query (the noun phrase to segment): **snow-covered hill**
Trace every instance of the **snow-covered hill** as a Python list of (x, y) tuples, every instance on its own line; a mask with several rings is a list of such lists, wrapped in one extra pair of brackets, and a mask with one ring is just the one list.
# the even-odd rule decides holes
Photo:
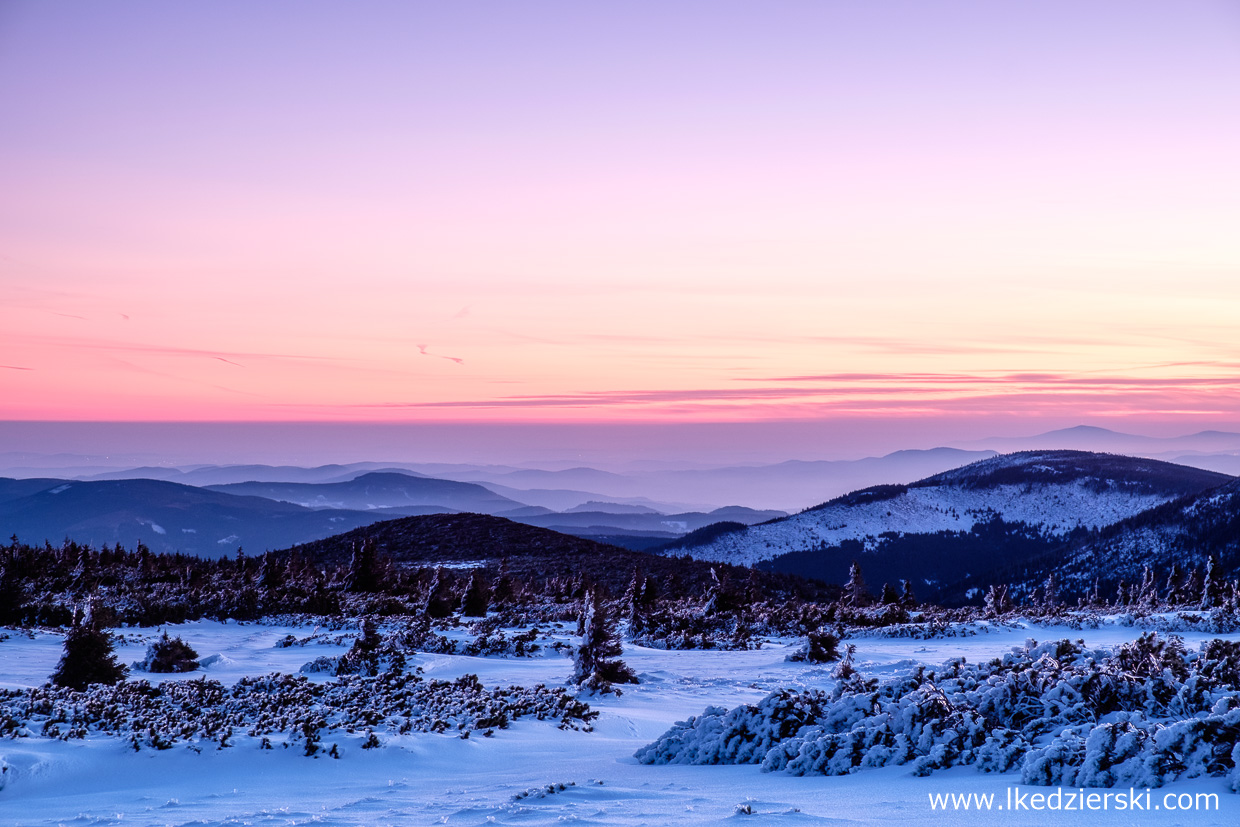
[[(1153, 568), (1161, 586), (1171, 566), (1177, 564), (1185, 571), (1192, 569), (1204, 570), (1210, 557), (1216, 560), (1216, 576), (1230, 580), (1240, 571), (1240, 480), (1194, 497), (1184, 498), (1126, 520), (1103, 532), (1101, 536), (1072, 549), (1061, 560), (1053, 561), (1057, 580), (1069, 589), (1087, 589), (1096, 577), (1107, 584), (1122, 580), (1132, 583), (1140, 579), (1146, 566)], [(1044, 576), (1040, 570), (1034, 576)]]
[[(1002, 547), (990, 542), (992, 553), (978, 548), (982, 529), (1023, 540), (1022, 554), (1041, 550), (1080, 529), (1097, 530), (1184, 496), (1214, 489), (1232, 479), (1224, 475), (1147, 459), (1069, 451), (1037, 451), (988, 458), (905, 486), (881, 486), (856, 492), (792, 516), (755, 526), (702, 533), (663, 553), (711, 561), (750, 565), (773, 561), (769, 566), (837, 580), (839, 567), (858, 554), (899, 554), (907, 567), (909, 557), (915, 558), (914, 574), (896, 567), (880, 572), (887, 577), (915, 577), (929, 583), (956, 581), (981, 564), (991, 568), (1003, 564)], [(969, 541), (973, 543), (966, 560), (951, 551)], [(780, 564), (781, 558), (797, 561), (792, 568)], [(915, 538), (926, 539), (920, 550)]]

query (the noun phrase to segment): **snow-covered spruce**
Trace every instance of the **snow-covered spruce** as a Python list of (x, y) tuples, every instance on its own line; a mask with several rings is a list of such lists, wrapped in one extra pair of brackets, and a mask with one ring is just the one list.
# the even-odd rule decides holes
[(583, 600), (583, 612), (580, 618), (581, 643), (575, 654), (574, 669), (571, 681), (581, 689), (600, 693), (621, 692), (612, 685), (619, 683), (639, 683), (637, 676), (619, 657), (622, 652), (622, 647), (613, 627), (606, 603), (595, 592), (586, 594)]
[(954, 659), (935, 672), (922, 668), (882, 686), (854, 675), (829, 692), (778, 690), (758, 703), (728, 710), (714, 706), (676, 726), (634, 755), (646, 764), (760, 764), (763, 770), (795, 774), (843, 774), (866, 768), (908, 764), (918, 776), (959, 764), (993, 772), (1020, 771), (1023, 784), (1078, 786), (1157, 786), (1180, 777), (1227, 776), (1234, 790), (1240, 791), (1240, 697), (1240, 644), (1214, 639), (1193, 653), (1177, 638), (1149, 634), (1113, 650), (1093, 650), (1066, 640), (1038, 645), (1033, 640), (1000, 659), (975, 665)]
[(471, 731), (491, 732), (526, 717), (558, 722), (560, 728), (589, 731), (597, 713), (561, 688), (533, 687), (485, 688), (473, 674), (452, 681), (426, 680), (417, 674), (391, 672), (372, 678), (348, 675), (326, 683), (314, 683), (303, 677), (277, 673), (243, 679), (230, 688), (211, 680), (169, 681), (155, 686), (143, 680), (92, 686), (83, 692), (49, 685), (26, 690), (0, 690), (0, 737), (44, 736), (66, 740), (98, 733), (126, 739), (134, 748), (166, 749), (181, 741), (194, 746), (232, 746), (234, 735), (261, 739), (260, 746), (271, 747), (271, 736), (282, 736), (284, 746), (299, 746), (308, 756), (320, 752), (319, 739), (326, 733), (403, 734), (413, 732), (455, 732), (466, 738)]

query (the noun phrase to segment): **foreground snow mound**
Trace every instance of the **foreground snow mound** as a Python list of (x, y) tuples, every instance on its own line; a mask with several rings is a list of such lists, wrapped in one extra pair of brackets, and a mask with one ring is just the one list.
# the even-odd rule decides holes
[(283, 735), (285, 746), (303, 746), (307, 755), (317, 755), (323, 733), (367, 731), (366, 748), (380, 745), (375, 731), (395, 734), (456, 731), (464, 738), (473, 730), (489, 734), (524, 716), (555, 721), (562, 728), (589, 730), (597, 713), (560, 688), (532, 687), (485, 688), (472, 673), (452, 681), (426, 680), (414, 673), (387, 673), (374, 679), (348, 675), (327, 683), (310, 682), (304, 677), (275, 673), (257, 678), (246, 678), (229, 688), (214, 680), (170, 681), (154, 686), (143, 680), (92, 686), (83, 692), (48, 685), (26, 690), (0, 690), (0, 736), (83, 739), (94, 732), (126, 739), (136, 751), (144, 746), (165, 750), (180, 741), (228, 748), (234, 735), (261, 739), (259, 746), (271, 749), (271, 735)]
[(1225, 776), (1240, 791), (1240, 697), (1240, 644), (1217, 640), (1205, 643), (1199, 652), (1188, 652), (1178, 638), (1149, 634), (1113, 650), (1087, 650), (1080, 642), (1028, 643), (1000, 659), (976, 666), (951, 660), (938, 672), (919, 669), (883, 687), (855, 676), (830, 692), (777, 690), (757, 704), (727, 710), (715, 706), (676, 726), (634, 755), (645, 764), (761, 764), (762, 771), (839, 775), (871, 767), (909, 764), (917, 776), (955, 765), (973, 765), (985, 772), (1020, 770), (1023, 784), (1093, 787), (1125, 785), (1154, 787), (1178, 778)]

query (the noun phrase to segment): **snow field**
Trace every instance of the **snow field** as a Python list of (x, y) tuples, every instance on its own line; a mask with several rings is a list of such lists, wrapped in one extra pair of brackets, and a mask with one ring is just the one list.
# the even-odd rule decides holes
[[(547, 824), (575, 823), (605, 825), (762, 824), (1236, 824), (1240, 813), (1240, 797), (1228, 792), (1224, 778), (1175, 782), (1163, 791), (1218, 793), (1219, 812), (1084, 813), (1008, 812), (932, 812), (929, 793), (992, 793), (999, 802), (1019, 774), (979, 774), (971, 768), (953, 768), (915, 779), (908, 767), (889, 767), (832, 777), (762, 773), (757, 766), (644, 766), (632, 756), (675, 724), (710, 707), (756, 703), (774, 689), (830, 688), (832, 667), (785, 662), (800, 641), (779, 640), (750, 651), (670, 651), (626, 646), (623, 658), (644, 681), (621, 694), (587, 699), (600, 713), (593, 733), (559, 730), (554, 723), (522, 719), (490, 738), (424, 733), (385, 738), (382, 749), (361, 750), (361, 735), (325, 734), (324, 743), (339, 742), (343, 758), (306, 758), (296, 750), (259, 750), (253, 740), (238, 736), (235, 747), (135, 752), (120, 740), (94, 736), (69, 742), (37, 738), (0, 740), (0, 755), (10, 767), (0, 798), (0, 824), (27, 827), (62, 824), (218, 825)], [(1114, 625), (1084, 630), (1021, 623), (1015, 628), (979, 624), (977, 636), (943, 639), (857, 638), (857, 667), (865, 676), (889, 679), (920, 664), (935, 667), (956, 656), (975, 662), (1001, 656), (1031, 637), (1041, 641), (1083, 638), (1090, 647), (1112, 646), (1135, 639), (1140, 630)], [(223, 656), (202, 671), (180, 675), (130, 675), (157, 682), (206, 676), (226, 683), (274, 671), (292, 672), (319, 655), (340, 655), (347, 649), (354, 630), (338, 643), (275, 648), (286, 634), (305, 639), (313, 627), (204, 622), (167, 626), (204, 656)], [(471, 672), (485, 685), (561, 685), (573, 671), (571, 659), (549, 650), (532, 659), (419, 654), (408, 659), (431, 679), (449, 680)], [(61, 635), (12, 631), (0, 644), (0, 686), (25, 687), (43, 684), (60, 656)], [(125, 629), (117, 657), (126, 664), (140, 659), (160, 629)], [(1193, 632), (1182, 635), (1190, 649), (1217, 635)], [(554, 636), (574, 644), (567, 623)], [(737, 814), (743, 803), (756, 814)], [(331, 640), (340, 632), (320, 629)]]

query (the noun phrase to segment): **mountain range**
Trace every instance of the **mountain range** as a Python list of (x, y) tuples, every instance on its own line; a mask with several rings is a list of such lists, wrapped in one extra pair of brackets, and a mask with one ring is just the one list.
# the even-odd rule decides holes
[(94, 545), (133, 545), (140, 541), (153, 550), (215, 557), (234, 553), (239, 546), (255, 553), (328, 537), (350, 529), (400, 517), (466, 512), (502, 516), (524, 523), (640, 549), (665, 543), (684, 533), (721, 520), (760, 522), (786, 515), (781, 511), (759, 511), (737, 506), (707, 512), (663, 513), (646, 506), (590, 501), (563, 513), (509, 499), (479, 484), (427, 478), (406, 471), (352, 474), (344, 481), (313, 483), (246, 482), (199, 487), (161, 480), (137, 479), (79, 481), (49, 478), (0, 479), (0, 536), (16, 535), (25, 542), (58, 544), (67, 538)]
[[(202, 486), (153, 479), (0, 478), (0, 536), (16, 535), (25, 542), (58, 544), (67, 538), (94, 545), (143, 542), (152, 549), (215, 557), (232, 554), (240, 546), (253, 554), (313, 542), (395, 518), (473, 512), (664, 556), (690, 557), (707, 564), (728, 563), (841, 583), (855, 559), (872, 585), (909, 579), (921, 598), (950, 603), (974, 601), (991, 583), (1008, 583), (1019, 596), (1054, 574), (1065, 589), (1080, 591), (1097, 581), (1105, 588), (1140, 578), (1146, 565), (1163, 572), (1173, 564), (1201, 568), (1212, 554), (1226, 577), (1240, 573), (1240, 482), (1225, 473), (1148, 458), (1067, 450), (1032, 450), (1003, 455), (943, 449), (906, 452), (850, 463), (799, 462), (717, 469), (646, 466), (627, 475), (570, 466), (537, 470), (498, 466), (432, 466), (436, 473), (476, 479), (444, 479), (388, 463), (360, 463), (303, 469), (269, 466), (211, 466), (149, 470), (200, 482)], [(681, 480), (686, 487), (665, 490), (679, 507), (694, 498), (692, 484), (714, 473), (737, 484), (800, 485), (802, 501), (822, 495), (799, 514), (740, 506), (675, 509), (635, 488), (637, 479)], [(830, 469), (908, 474), (919, 466), (933, 471), (916, 479), (894, 477), (838, 495), (839, 479), (829, 486), (814, 482)], [(1194, 444), (1204, 451), (1228, 447), (1236, 434), (1205, 432), (1173, 441), (1177, 451)], [(1047, 440), (1128, 438), (1102, 429), (1071, 429)], [(624, 494), (560, 487), (520, 487), (588, 484)], [(253, 480), (206, 483), (248, 474)], [(1166, 448), (1167, 440), (1144, 445)]]

